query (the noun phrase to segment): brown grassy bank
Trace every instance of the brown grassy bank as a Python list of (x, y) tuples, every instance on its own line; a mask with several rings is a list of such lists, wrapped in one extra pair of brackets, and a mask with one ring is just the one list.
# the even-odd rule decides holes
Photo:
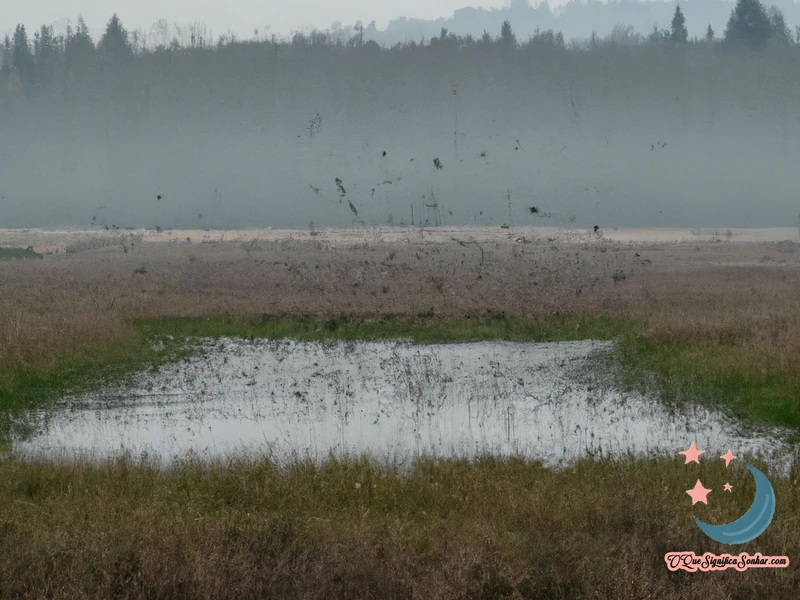
[[(266, 462), (203, 466), (188, 464), (168, 473), (122, 460), (104, 466), (0, 463), (0, 597), (35, 598), (584, 598), (650, 599), (706, 598), (710, 599), (793, 598), (800, 589), (796, 568), (704, 573), (669, 573), (662, 558), (667, 551), (722, 552), (800, 556), (800, 496), (795, 473), (788, 478), (772, 477), (778, 508), (771, 526), (759, 539), (737, 548), (710, 542), (693, 523), (693, 515), (714, 523), (732, 519), (746, 511), (753, 494), (752, 478), (735, 462), (727, 472), (722, 462), (685, 466), (681, 458), (594, 463), (584, 460), (564, 472), (554, 472), (524, 461), (422, 462), (409, 475), (365, 462), (330, 462), (318, 468), (304, 463), (283, 471)], [(708, 505), (693, 506), (685, 492), (699, 475), (712, 490)], [(722, 496), (722, 484), (732, 480), (736, 494)]]

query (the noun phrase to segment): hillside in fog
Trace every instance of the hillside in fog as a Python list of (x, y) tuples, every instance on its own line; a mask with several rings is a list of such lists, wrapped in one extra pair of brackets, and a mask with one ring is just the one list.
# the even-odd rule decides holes
[[(201, 26), (144, 38), (112, 19), (102, 40), (92, 40), (84, 24), (58, 37), (48, 28), (14, 31), (7, 41), (0, 72), (0, 220), (3, 227), (63, 226), (174, 227), (309, 227), (385, 224), (527, 224), (585, 226), (775, 226), (797, 223), (800, 185), (800, 46), (793, 43), (790, 24), (770, 32), (763, 44), (725, 43), (721, 26), (712, 40), (684, 41), (618, 26), (608, 35), (573, 42), (547, 29), (530, 38), (499, 27), (484, 37), (465, 37), (443, 30), (434, 38), (383, 48), (358, 31), (296, 35), (292, 39), (212, 40)], [(687, 8), (686, 27), (690, 33), (707, 28), (691, 21)]]
[[(551, 29), (562, 32), (566, 39), (587, 38), (594, 32), (603, 37), (610, 35), (616, 25), (622, 24), (632, 27), (640, 33), (649, 34), (655, 25), (660, 29), (669, 28), (676, 5), (675, 1), (654, 0), (650, 1), (624, 0), (605, 2), (598, 0), (569, 0), (565, 3), (545, 1), (532, 6), (525, 0), (511, 0), (507, 8), (490, 10), (469, 5), (457, 10), (449, 17), (432, 20), (402, 17), (391, 20), (384, 30), (367, 28), (370, 38), (389, 45), (406, 41), (437, 36), (443, 26), (458, 35), (481, 36), (484, 30), (498, 32), (504, 19), (512, 22), (519, 38), (524, 40), (537, 31)], [(678, 3), (686, 17), (689, 37), (704, 38), (708, 25), (722, 34), (735, 3), (731, 0), (683, 0)], [(768, 5), (775, 5), (785, 16), (788, 23), (800, 26), (800, 4), (791, 0), (773, 0)], [(797, 40), (797, 33), (792, 27), (792, 32)]]

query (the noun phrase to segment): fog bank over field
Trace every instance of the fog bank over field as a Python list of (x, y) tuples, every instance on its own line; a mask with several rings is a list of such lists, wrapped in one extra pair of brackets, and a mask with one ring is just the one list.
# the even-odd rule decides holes
[(737, 51), (710, 44), (618, 44), (601, 42), (573, 47), (545, 34), (516, 48), (498, 42), (464, 41), (448, 34), (425, 44), (383, 49), (373, 43), (333, 45), (317, 36), (286, 42), (239, 42), (113, 54), (100, 49), (79, 59), (59, 56), (45, 79), (28, 81), (12, 72), (0, 80), (0, 227), (104, 226), (181, 228), (310, 227), (397, 224), (599, 226), (758, 227), (795, 225), (800, 207), (800, 45), (756, 51)]

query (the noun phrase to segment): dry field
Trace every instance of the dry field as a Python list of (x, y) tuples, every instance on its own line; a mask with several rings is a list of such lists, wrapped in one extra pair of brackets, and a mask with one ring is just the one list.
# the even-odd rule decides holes
[[(126, 331), (126, 319), (142, 317), (296, 315), (377, 317), (386, 315), (452, 317), (494, 312), (523, 317), (562, 315), (631, 317), (644, 323), (652, 335), (672, 338), (741, 339), (756, 362), (786, 367), (800, 356), (800, 323), (797, 291), (800, 287), (800, 245), (792, 241), (740, 242), (735, 240), (788, 238), (794, 230), (738, 231), (731, 236), (685, 232), (614, 232), (595, 234), (519, 228), (499, 229), (415, 229), (305, 232), (70, 232), (0, 231), (0, 245), (52, 250), (42, 261), (21, 260), (0, 262), (0, 369), (14, 369), (27, 364), (43, 364), (64, 354), (121, 341)], [(697, 237), (695, 242), (663, 240)]]

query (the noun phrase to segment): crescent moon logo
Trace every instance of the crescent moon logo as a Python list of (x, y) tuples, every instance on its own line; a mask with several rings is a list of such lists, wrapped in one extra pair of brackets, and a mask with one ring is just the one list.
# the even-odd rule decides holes
[(711, 539), (724, 544), (735, 545), (747, 543), (761, 535), (768, 527), (774, 515), (776, 503), (775, 493), (771, 484), (764, 474), (754, 466), (748, 464), (746, 465), (753, 475), (756, 485), (756, 492), (754, 500), (751, 506), (743, 516), (732, 522), (720, 525), (711, 525), (704, 522), (695, 517), (695, 521), (700, 529)]

